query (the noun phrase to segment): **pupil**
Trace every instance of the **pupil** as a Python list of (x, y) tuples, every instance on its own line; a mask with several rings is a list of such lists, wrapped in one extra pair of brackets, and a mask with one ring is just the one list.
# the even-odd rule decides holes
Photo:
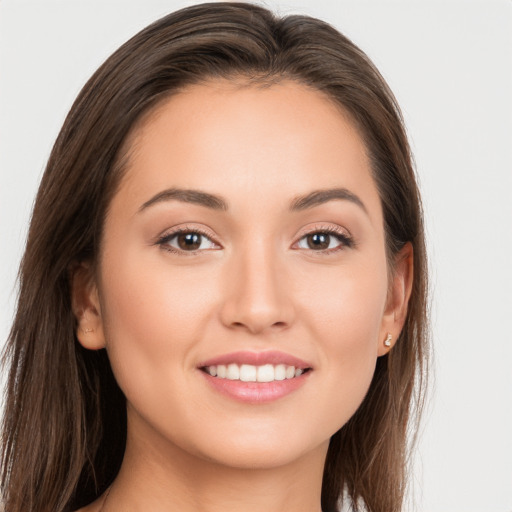
[(178, 244), (181, 249), (188, 250), (194, 250), (199, 248), (201, 235), (194, 233), (187, 233), (178, 235)]
[(308, 246), (312, 249), (326, 249), (329, 247), (330, 237), (328, 234), (322, 233), (314, 233), (316, 234), (309, 235), (307, 241), (308, 239)]

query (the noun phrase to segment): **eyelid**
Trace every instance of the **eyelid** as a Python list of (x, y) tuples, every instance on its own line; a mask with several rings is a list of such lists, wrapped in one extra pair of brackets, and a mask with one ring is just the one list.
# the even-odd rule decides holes
[[(181, 255), (196, 255), (205, 251), (216, 250), (223, 248), (221, 244), (217, 239), (217, 237), (208, 227), (186, 224), (172, 227), (166, 230), (156, 238), (155, 245), (160, 245), (162, 249)], [(352, 248), (356, 245), (354, 239), (349, 230), (337, 224), (317, 223), (303, 227), (296, 236), (292, 248), (299, 250), (308, 250), (296, 247), (299, 242), (305, 237), (317, 233), (325, 233), (337, 237), (340, 241), (340, 246), (329, 249), (317, 249), (319, 250), (308, 249), (312, 252), (322, 254), (336, 252), (345, 248)], [(214, 249), (199, 249), (188, 251), (178, 249), (168, 244), (168, 241), (181, 233), (197, 233), (207, 238), (218, 247)]]
[(305, 235), (310, 234), (316, 232), (330, 232), (335, 233), (346, 236), (348, 238), (352, 238), (352, 235), (348, 229), (344, 227), (334, 223), (326, 222), (318, 222), (309, 224), (300, 229), (296, 237), (299, 238)]
[[(321, 250), (323, 249), (316, 250), (310, 249), (311, 252), (315, 252), (320, 254), (325, 253), (331, 253), (346, 248), (353, 248), (356, 244), (354, 239), (349, 230), (337, 224), (315, 223), (315, 224), (306, 226), (300, 230), (296, 237), (296, 241), (293, 243), (292, 248), (298, 244), (304, 237), (317, 233), (325, 233), (333, 236), (337, 236), (342, 242), (340, 246), (335, 248)], [(297, 248), (297, 250), (309, 250), (307, 249), (301, 249)]]
[[(222, 245), (218, 242), (217, 237), (210, 229), (201, 226), (186, 224), (184, 225), (179, 225), (168, 229), (158, 236), (155, 242), (155, 245), (160, 245), (162, 249), (173, 253), (187, 256), (196, 255), (205, 251), (221, 249)], [(207, 238), (218, 247), (214, 249), (200, 249), (188, 251), (178, 249), (168, 244), (168, 241), (182, 233), (196, 233)]]

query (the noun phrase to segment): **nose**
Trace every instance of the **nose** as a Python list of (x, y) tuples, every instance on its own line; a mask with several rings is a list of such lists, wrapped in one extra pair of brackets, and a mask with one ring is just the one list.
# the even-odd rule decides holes
[(293, 305), (291, 284), (287, 275), (284, 262), (280, 260), (269, 246), (256, 248), (254, 247), (235, 257), (229, 264), (226, 293), (221, 309), (221, 320), (228, 328), (243, 330), (255, 334), (286, 329), (294, 322), (295, 312)]

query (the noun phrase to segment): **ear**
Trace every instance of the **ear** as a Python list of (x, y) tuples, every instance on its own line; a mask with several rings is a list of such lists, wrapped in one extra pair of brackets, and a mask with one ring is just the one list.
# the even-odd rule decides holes
[[(390, 283), (386, 305), (383, 317), (378, 345), (378, 355), (381, 356), (389, 352), (396, 342), (404, 325), (407, 315), (408, 304), (412, 290), (414, 262), (412, 244), (408, 241), (396, 256)], [(385, 344), (385, 340), (390, 336), (391, 334), (391, 341)]]
[(99, 296), (92, 266), (88, 263), (80, 263), (71, 270), (70, 283), (71, 281), (71, 296), (72, 308), (77, 323), (76, 336), (81, 345), (85, 348), (92, 350), (98, 350), (105, 347), (105, 341)]

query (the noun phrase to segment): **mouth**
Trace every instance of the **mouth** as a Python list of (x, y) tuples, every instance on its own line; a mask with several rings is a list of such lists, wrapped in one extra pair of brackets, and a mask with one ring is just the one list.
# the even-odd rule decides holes
[(224, 355), (201, 363), (198, 368), (204, 376), (211, 388), (236, 400), (254, 404), (272, 402), (290, 394), (303, 386), (308, 380), (309, 375), (314, 370), (312, 365), (294, 356), (276, 351), (256, 352), (244, 351)]

